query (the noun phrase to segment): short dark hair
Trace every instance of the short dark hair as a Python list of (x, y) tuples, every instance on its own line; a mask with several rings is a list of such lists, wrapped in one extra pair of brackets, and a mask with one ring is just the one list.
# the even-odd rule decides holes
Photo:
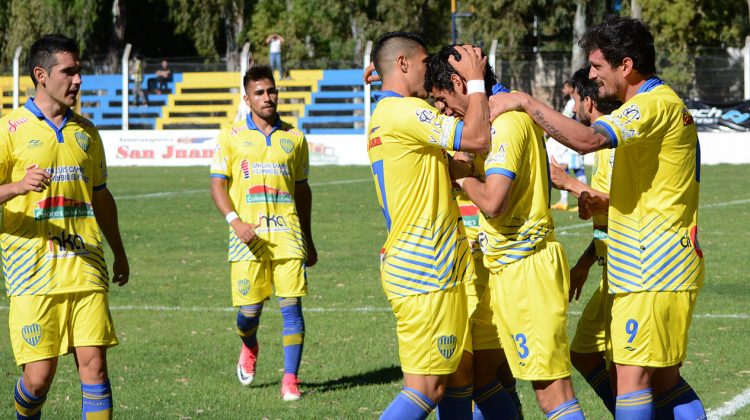
[(46, 34), (33, 43), (29, 51), (28, 60), (28, 64), (29, 74), (35, 86), (38, 82), (34, 75), (34, 68), (40, 67), (50, 72), (52, 67), (57, 64), (56, 53), (65, 52), (77, 55), (79, 54), (79, 50), (78, 46), (74, 40), (56, 32), (55, 34)]
[(247, 89), (248, 84), (253, 81), (268, 79), (272, 81), (275, 84), (274, 74), (272, 68), (269, 66), (252, 66), (246, 73), (243, 78), (243, 86)]
[(623, 58), (630, 57), (633, 61), (633, 68), (646, 77), (656, 73), (654, 39), (647, 25), (640, 20), (633, 18), (613, 15), (607, 17), (603, 22), (587, 29), (579, 42), (579, 46), (584, 50), (587, 56), (595, 49), (600, 49), (606, 61), (613, 66), (621, 66)]
[[(446, 45), (429, 59), (427, 71), (424, 86), (428, 94), (433, 89), (453, 91), (453, 84), (451, 80), (451, 75), (457, 72), (448, 61), (449, 57), (453, 56), (460, 61), (461, 57), (460, 53), (454, 49), (455, 45)], [(484, 72), (485, 91), (489, 94), (497, 81), (492, 68), (488, 62)]]
[(615, 99), (602, 99), (599, 95), (599, 86), (595, 81), (589, 78), (590, 66), (585, 67), (577, 70), (569, 80), (575, 91), (579, 95), (582, 100), (588, 97), (592, 100), (597, 110), (603, 114), (609, 115), (623, 104), (621, 102)]
[(383, 66), (387, 56), (396, 52), (405, 52), (410, 56), (416, 48), (420, 47), (427, 51), (426, 43), (420, 34), (412, 32), (396, 31), (383, 34), (376, 42), (372, 52), (372, 60), (379, 75), (383, 77), (385, 69)]

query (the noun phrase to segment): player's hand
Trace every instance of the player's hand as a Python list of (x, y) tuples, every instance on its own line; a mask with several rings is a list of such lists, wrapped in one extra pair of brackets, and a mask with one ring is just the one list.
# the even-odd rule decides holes
[(521, 92), (513, 92), (509, 93), (500, 93), (493, 95), (489, 98), (490, 112), (490, 120), (492, 121), (500, 115), (507, 112), (517, 110), (523, 110), (523, 103), (528, 95)]
[(549, 164), (550, 171), (550, 175), (553, 186), (557, 189), (562, 190), (566, 190), (566, 185), (571, 176), (567, 172), (565, 167), (560, 164), (555, 160), (553, 156), (550, 156), (550, 166)]
[(585, 266), (585, 264), (578, 263), (572, 267), (570, 271), (570, 281), (569, 298), (569, 302), (572, 302), (574, 296), (576, 301), (579, 300), (582, 289), (588, 277), (590, 267)]
[(124, 256), (119, 257), (115, 257), (113, 265), (113, 276), (112, 281), (120, 286), (120, 287), (128, 283), (129, 279), (129, 263), (127, 257), (123, 255)]
[(16, 183), (17, 187), (15, 193), (18, 195), (24, 195), (31, 191), (40, 192), (44, 191), (47, 188), (51, 181), (51, 174), (35, 165), (32, 165), (26, 168), (26, 173), (23, 179)]
[(318, 261), (318, 256), (317, 251), (314, 244), (311, 240), (309, 243), (308, 241), (307, 252), (307, 256), (306, 261), (305, 263), (306, 267), (311, 267), (315, 265)]
[(608, 215), (609, 199), (599, 196), (593, 195), (586, 191), (583, 191), (579, 197), (578, 201), (579, 209), (579, 217), (584, 220), (588, 220), (594, 215)]
[(261, 225), (258, 224), (245, 223), (238, 218), (232, 221), (231, 225), (237, 237), (244, 243), (248, 243), (254, 240), (257, 236), (255, 229)]
[(454, 50), (461, 56), (457, 59), (455, 55), (451, 55), (448, 59), (449, 63), (464, 80), (484, 80), (484, 73), (486, 68), (487, 60), (486, 55), (483, 59), (481, 49), (467, 44), (468, 45), (454, 46)]
[[(455, 180), (468, 177), (472, 174), (473, 170), (473, 161), (471, 160), (459, 159), (455, 157), (450, 159), (449, 160), (449, 172), (451, 180)], [(459, 151), (455, 154), (458, 155)]]
[(369, 84), (379, 81), (380, 81), (380, 76), (376, 74), (375, 73), (375, 69), (374, 62), (370, 62), (368, 66), (366, 67), (364, 71), (363, 78), (364, 83)]

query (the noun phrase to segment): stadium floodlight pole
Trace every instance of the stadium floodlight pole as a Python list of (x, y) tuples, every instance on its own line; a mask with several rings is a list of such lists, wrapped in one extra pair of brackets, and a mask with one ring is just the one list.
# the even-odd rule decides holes
[(17, 109), (19, 106), (20, 81), (20, 77), (19, 70), (20, 56), (22, 51), (22, 47), (18, 46), (15, 51), (13, 61), (13, 109)]
[(744, 97), (746, 100), (750, 100), (750, 36), (747, 36), (745, 46), (743, 51), (744, 73)]
[(237, 113), (235, 117), (235, 122), (244, 119), (248, 115), (250, 110), (245, 102), (244, 103), (245, 88), (243, 83), (245, 74), (247, 73), (249, 65), (250, 43), (246, 42), (243, 46), (240, 58), (240, 76), (239, 80), (240, 90), (240, 99)]
[(496, 65), (496, 59), (497, 53), (498, 41), (497, 39), (493, 39), (491, 43), (489, 55), (488, 60), (494, 72), (495, 70), (495, 76), (500, 80), (500, 76), (498, 68)]
[[(369, 122), (371, 114), (371, 85), (364, 81), (364, 120), (365, 138), (367, 137), (368, 133)], [(373, 43), (371, 40), (368, 40), (366, 44), (363, 61), (364, 68), (368, 67), (371, 61), (371, 54)]]
[(128, 130), (129, 126), (128, 122), (129, 118), (128, 112), (129, 102), (129, 57), (132, 46), (129, 42), (125, 47), (123, 51), (121, 69), (122, 67), (122, 98), (121, 102), (122, 110), (122, 130)]

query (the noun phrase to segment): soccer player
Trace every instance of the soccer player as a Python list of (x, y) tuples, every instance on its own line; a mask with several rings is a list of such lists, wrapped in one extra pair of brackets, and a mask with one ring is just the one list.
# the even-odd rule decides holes
[[(569, 300), (579, 299), (582, 288), (587, 279), (591, 266), (596, 263), (604, 268), (599, 286), (589, 300), (579, 320), (571, 346), (571, 362), (601, 398), (608, 410), (614, 414), (615, 406), (615, 397), (605, 358), (606, 343), (605, 332), (606, 313), (611, 296), (607, 292), (606, 262), (607, 220), (606, 215), (596, 215), (593, 219), (594, 229), (593, 239), (571, 270), (570, 275), (571, 282)], [(562, 168), (553, 163), (550, 167), (551, 171), (551, 179), (555, 187), (569, 192), (578, 198), (584, 190), (590, 194), (599, 194), (608, 200), (612, 168), (614, 161), (614, 149), (601, 149), (595, 152), (591, 187), (571, 176)], [(572, 96), (575, 102), (576, 115), (581, 123), (588, 126), (601, 116), (609, 114), (620, 106), (621, 102), (614, 100), (602, 100), (598, 94), (598, 85), (588, 77), (590, 70), (589, 65), (575, 72), (571, 79), (574, 89)]]
[(108, 297), (109, 281), (100, 228), (114, 255), (113, 282), (121, 286), (129, 281), (129, 265), (120, 235), (115, 201), (106, 186), (107, 172), (103, 145), (98, 132), (92, 123), (71, 110), (81, 87), (79, 52), (76, 41), (59, 34), (50, 34), (37, 39), (29, 50), (28, 67), (35, 89), (35, 96), (0, 120), (0, 175), (0, 203), (4, 204), (0, 235), (6, 291), (10, 298), (9, 331), (16, 363), (24, 369), (15, 389), (17, 419), (38, 419), (58, 366), (59, 356), (73, 352), (81, 383), (83, 419), (112, 418), (112, 395), (106, 360), (107, 348), (118, 344), (109, 309)]
[(698, 243), (697, 215), (700, 173), (700, 155), (697, 131), (691, 115), (679, 97), (656, 74), (653, 37), (643, 22), (633, 18), (609, 17), (602, 23), (588, 29), (579, 43), (586, 52), (592, 67), (589, 76), (598, 83), (600, 97), (613, 97), (625, 103), (611, 114), (601, 117), (590, 127), (570, 119), (523, 93), (505, 95), (493, 104), (494, 115), (512, 109), (523, 109), (551, 135), (575, 150), (586, 153), (603, 148), (616, 148), (608, 207), (592, 206), (607, 200), (582, 200), (587, 206), (579, 211), (609, 212), (607, 271), (609, 293), (614, 294), (608, 331), (611, 342), (608, 357), (616, 364), (617, 376), (616, 417), (622, 419), (658, 417), (684, 419), (702, 418), (706, 413), (696, 393), (680, 375), (680, 366), (686, 357), (688, 332), (696, 299), (704, 278), (703, 255)]
[[(561, 245), (553, 237), (554, 227), (549, 209), (548, 161), (544, 147), (544, 134), (525, 113), (515, 112), (499, 116), (492, 123), (492, 146), (484, 163), (485, 181), (470, 177), (456, 180), (482, 212), (481, 231), (478, 239), (484, 255), (484, 262), (490, 271), (493, 310), (501, 331), (502, 346), (515, 378), (531, 381), (540, 407), (550, 419), (581, 419), (583, 415), (572, 387), (566, 322), (567, 316), (569, 277), (566, 256)], [(451, 76), (452, 88), (433, 88), (433, 95), (460, 114), (466, 109), (465, 79)]]
[[(466, 283), (469, 312), (469, 326), (472, 338), (474, 402), (475, 401), (475, 420), (479, 418), (495, 419), (504, 418), (513, 419), (518, 417), (521, 410), (520, 401), (515, 390), (515, 382), (502, 349), (499, 329), (493, 317), (489, 279), (489, 272), (483, 262), (483, 256), (478, 240), (480, 228), (480, 220), (479, 209), (459, 187), (454, 191), (473, 256), (475, 273)], [(444, 95), (454, 93), (454, 78), (461, 78), (448, 62), (448, 58), (456, 54), (453, 45), (444, 47), (430, 58), (425, 84), (425, 88), (434, 95), (436, 107), (447, 115), (461, 118), (465, 109), (455, 110), (443, 103)], [(462, 152), (456, 152), (453, 160), (466, 162), (472, 169), (471, 175), (483, 179), (484, 173), (484, 163), (487, 153), (473, 154)], [(484, 73), (485, 90), (489, 93), (508, 90), (497, 83), (492, 68), (487, 64)]]
[(382, 415), (382, 419), (425, 419), (439, 402), (443, 418), (471, 418), (472, 377), (452, 374), (456, 372), (471, 372), (470, 367), (459, 369), (459, 363), (471, 363), (470, 354), (464, 354), (468, 320), (468, 312), (464, 281), (474, 273), (471, 254), (463, 227), (459, 222), (459, 210), (452, 196), (446, 149), (482, 152), (489, 146), (489, 123), (487, 119), (487, 98), (484, 92), (483, 71), (486, 60), (470, 47), (456, 47), (462, 58), (454, 63), (461, 74), (474, 83), (475, 94), (470, 94), (470, 104), (463, 121), (441, 114), (424, 100), (428, 95), (424, 87), (427, 54), (424, 42), (419, 35), (405, 32), (390, 32), (380, 37), (373, 51), (374, 65), (382, 81), (382, 90), (368, 127), (368, 150), (379, 203), (385, 218), (388, 235), (384, 245), (380, 270), (382, 285), (396, 317), (401, 367), (404, 374), (404, 387)]
[(308, 146), (304, 135), (289, 124), (281, 120), (277, 112), (278, 94), (272, 70), (267, 66), (256, 66), (247, 71), (243, 81), (246, 92), (244, 99), (251, 111), (245, 120), (234, 123), (220, 132), (211, 170), (211, 198), (230, 226), (228, 259), (231, 265), (232, 304), (238, 308), (237, 326), (242, 345), (236, 373), (241, 384), (249, 385), (254, 381), (258, 351), (257, 331), (264, 303), (270, 296), (273, 288), (278, 299), (283, 322), (284, 372), (280, 394), (286, 402), (300, 399), (298, 373), (303, 347), (305, 328), (300, 299), (307, 294), (306, 268), (317, 263), (317, 254), (311, 232), (311, 212), (312, 194), (307, 180), (309, 168)]

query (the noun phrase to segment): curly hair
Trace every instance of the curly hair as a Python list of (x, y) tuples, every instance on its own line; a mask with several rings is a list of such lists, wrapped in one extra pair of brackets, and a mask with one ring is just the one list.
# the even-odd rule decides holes
[(606, 61), (613, 66), (620, 66), (624, 58), (629, 57), (633, 62), (633, 68), (646, 77), (656, 73), (654, 39), (647, 25), (638, 19), (613, 15), (606, 18), (603, 22), (588, 29), (579, 41), (579, 45), (585, 52), (587, 56), (594, 50), (600, 49)]
[[(460, 53), (454, 49), (455, 45), (448, 45), (443, 47), (440, 51), (430, 57), (427, 68), (424, 85), (427, 92), (431, 92), (433, 88), (440, 90), (444, 90), (453, 91), (453, 84), (450, 76), (457, 72), (448, 61), (449, 57), (453, 55), (459, 62), (461, 58)], [(484, 71), (485, 92), (492, 92), (493, 87), (496, 83), (496, 79), (492, 68), (488, 63)]]

